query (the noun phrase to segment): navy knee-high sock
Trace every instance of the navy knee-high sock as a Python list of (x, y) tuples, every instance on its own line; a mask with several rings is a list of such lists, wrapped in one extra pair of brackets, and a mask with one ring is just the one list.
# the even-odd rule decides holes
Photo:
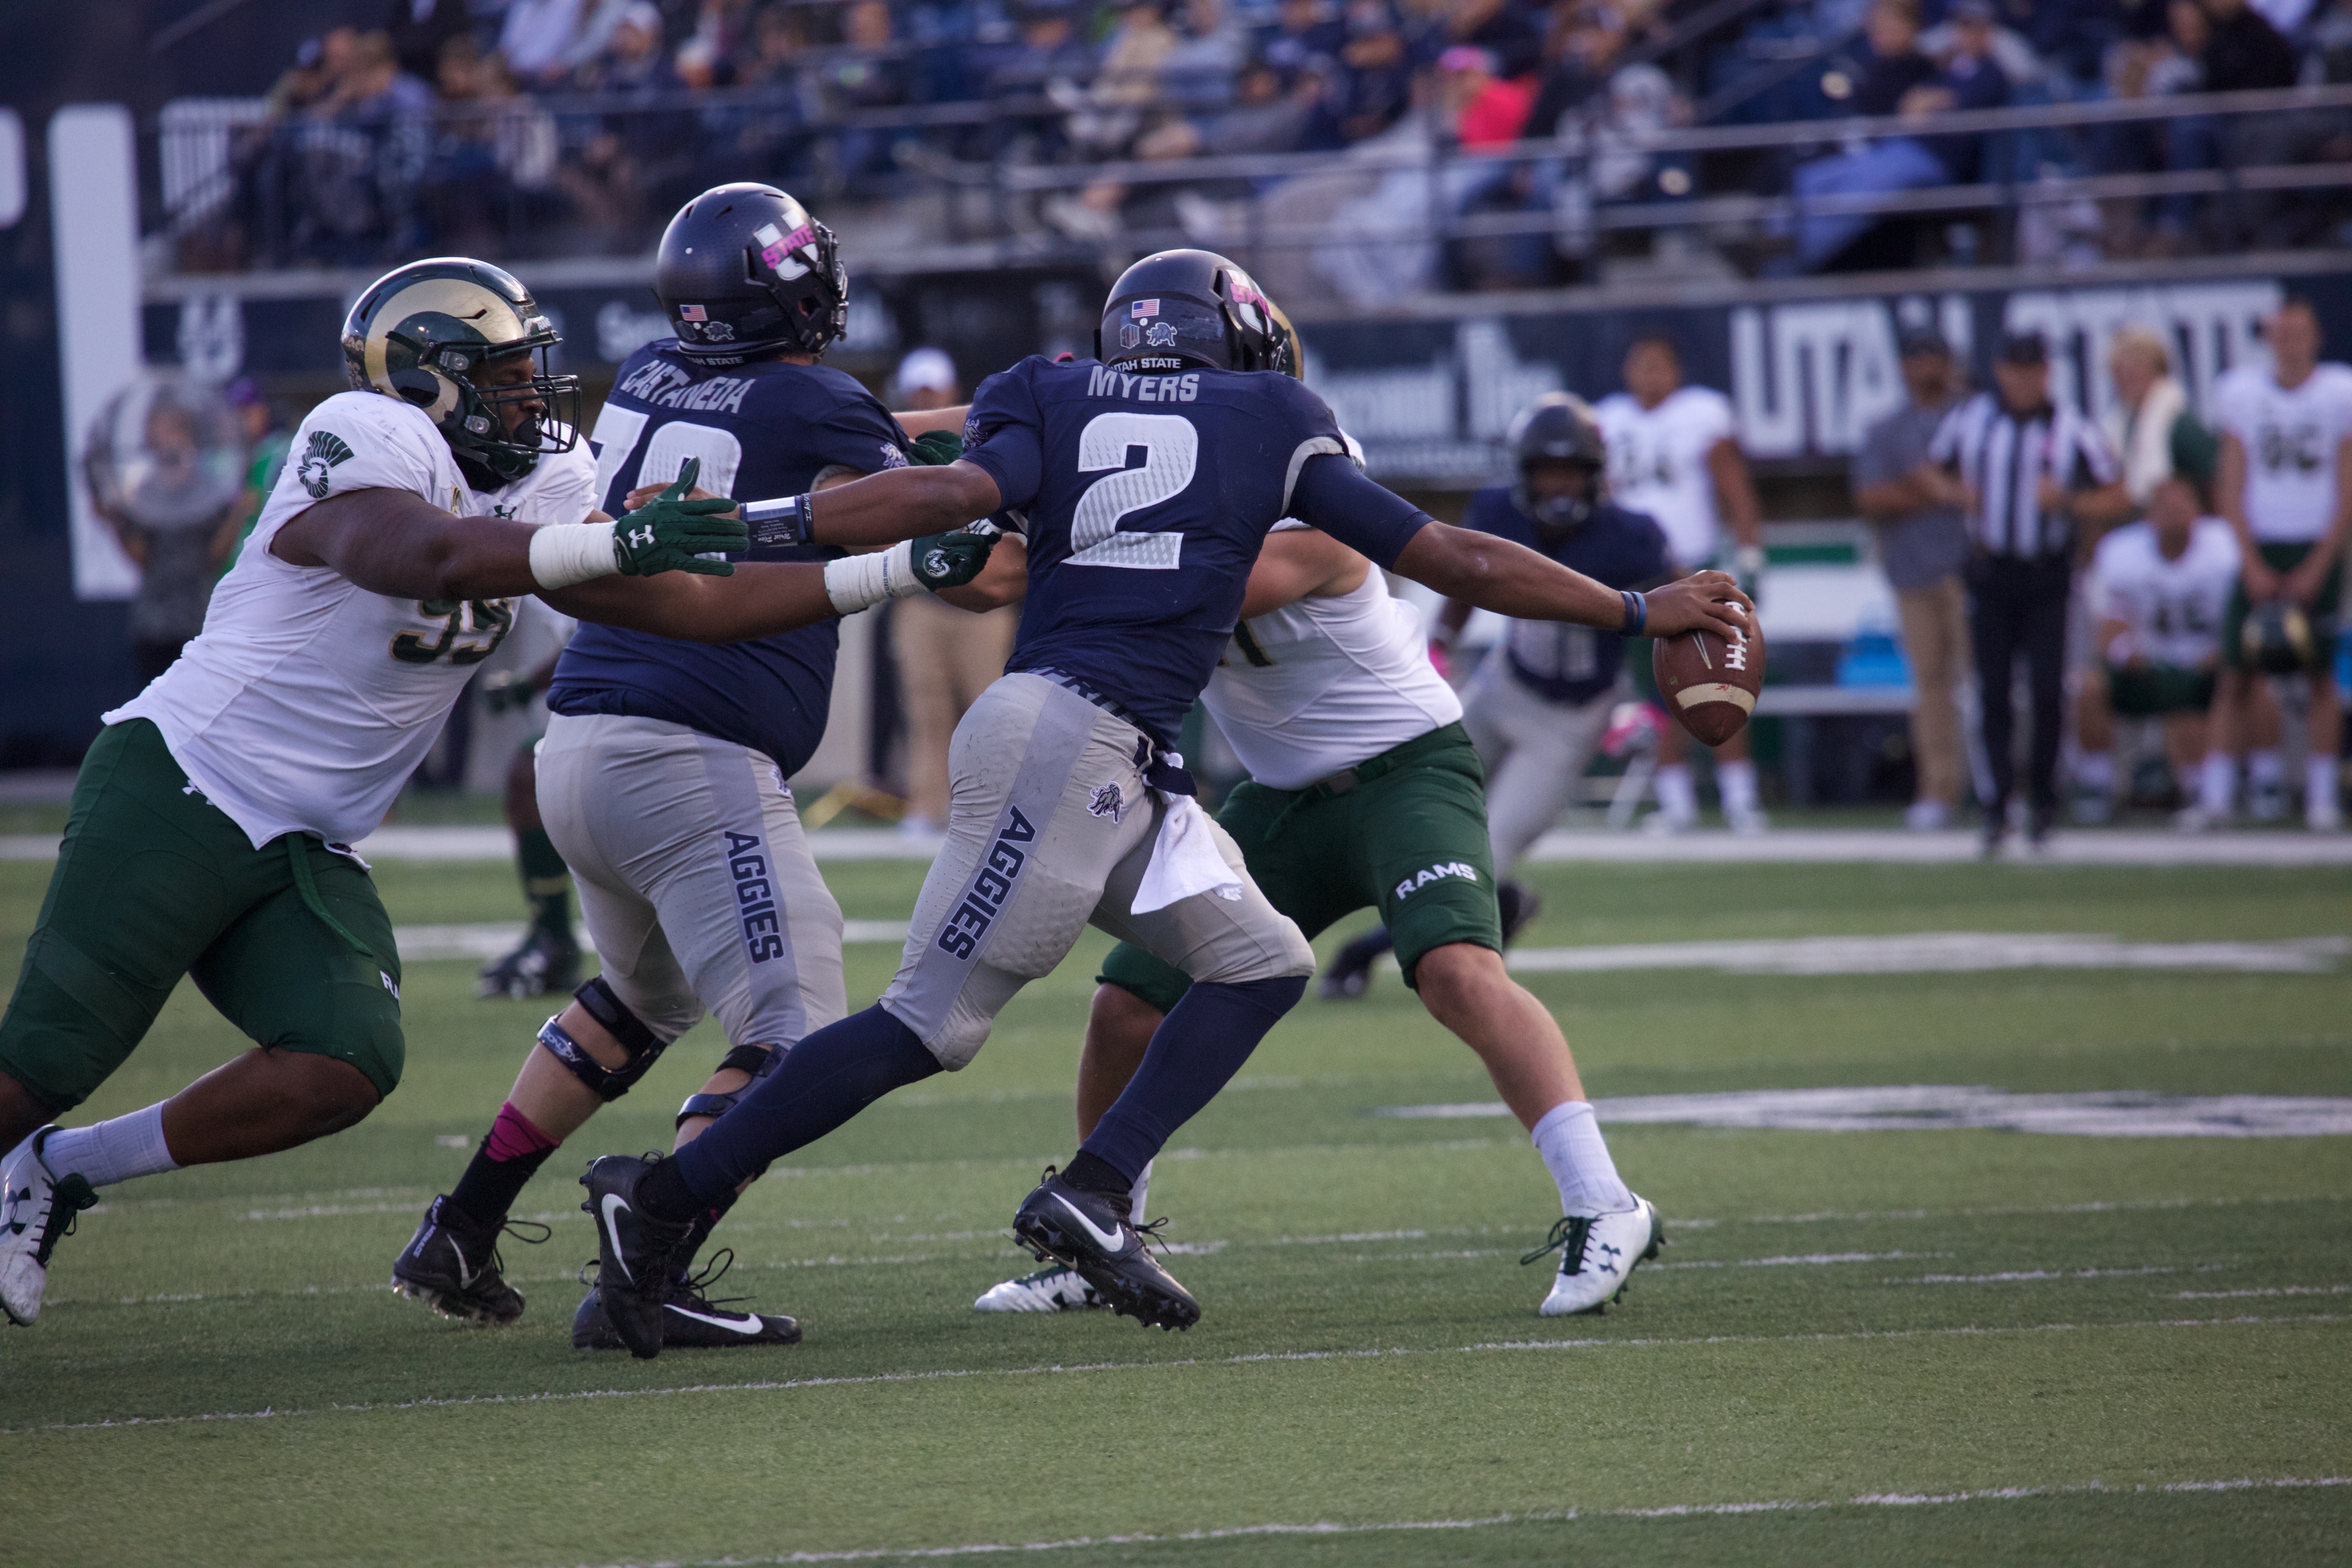
[(1124, 1190), (1181, 1126), (1202, 1109), (1241, 1068), (1267, 1032), (1303, 996), (1305, 977), (1286, 977), (1234, 984), (1193, 984), (1155, 1032), (1144, 1058), (1132, 1079), (1082, 1146), (1082, 1152), (1117, 1170)]
[(837, 1129), (882, 1095), (940, 1072), (940, 1062), (909, 1028), (877, 1005), (806, 1037), (792, 1047), (775, 1069), (754, 1082), (737, 1105), (656, 1170), (639, 1194), (644, 1208), (656, 1218), (682, 1223), (702, 1208), (718, 1205), (741, 1184), (763, 1173), (772, 1162)]

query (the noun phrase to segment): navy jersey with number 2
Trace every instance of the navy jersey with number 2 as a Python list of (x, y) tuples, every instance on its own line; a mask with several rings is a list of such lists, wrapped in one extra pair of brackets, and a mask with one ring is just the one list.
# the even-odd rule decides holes
[(1208, 370), (1135, 374), (1087, 361), (1060, 363), (1034, 355), (981, 384), (967, 424), (965, 458), (994, 479), (1006, 510), (1021, 514), (1028, 548), (1029, 589), (1009, 671), (1053, 669), (1083, 679), (1121, 707), (1162, 744), (1169, 744), (1229, 641), (1264, 535), (1283, 517), (1298, 517), (1389, 566), (1427, 517), (1357, 470), (1329, 409), (1305, 385), (1278, 373)]

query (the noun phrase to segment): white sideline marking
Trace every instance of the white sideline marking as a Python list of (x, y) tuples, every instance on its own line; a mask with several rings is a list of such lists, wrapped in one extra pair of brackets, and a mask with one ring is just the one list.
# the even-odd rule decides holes
[[(526, 928), (519, 922), (404, 925), (394, 929), (395, 942), (404, 963), (451, 960), (480, 961), (502, 957), (520, 942)], [(903, 943), (908, 929), (905, 921), (845, 920), (843, 940), (847, 943)], [(584, 927), (580, 932), (584, 952), (594, 952)]]
[(2175, 1293), (2174, 1300), (2212, 1300), (2272, 1297), (2352, 1295), (2352, 1284), (2336, 1284), (2326, 1286), (2261, 1288), (2221, 1291), (2180, 1291)]
[[(1471, 1530), (1521, 1523), (1556, 1523), (1594, 1519), (1668, 1519), (1820, 1510), (1840, 1508), (1905, 1508), (2084, 1495), (2173, 1494), (2326, 1488), (2352, 1485), (2352, 1478), (2328, 1476), (2195, 1480), (2116, 1486), (2097, 1480), (2063, 1485), (1948, 1490), (1931, 1494), (1864, 1494), (1843, 1500), (1785, 1500), (1636, 1508), (1598, 1508), (1497, 1514), (1475, 1518), (1344, 1524), (1331, 1521), (1261, 1523), (1157, 1535), (1145, 1533), (1070, 1538), (1042, 1542), (975, 1543), (945, 1546), (803, 1551), (770, 1557), (677, 1560), (655, 1568), (695, 1568), (707, 1563), (731, 1565), (794, 1564), (1081, 1550), (1133, 1544), (1174, 1543), (1293, 1535), (1325, 1537), (1359, 1534)], [(633, 1564), (612, 1564), (606, 1568), (637, 1568)]]
[(2326, 1324), (2352, 1321), (2352, 1314), (2316, 1313), (2278, 1317), (2245, 1315), (2213, 1319), (2173, 1319), (1989, 1327), (1974, 1326), (1789, 1334), (1490, 1342), (1435, 1350), (1401, 1348), (1255, 1352), (1224, 1357), (1038, 1365), (1013, 1369), (947, 1369), (625, 1389), (420, 1398), (398, 1402), (336, 1404), (308, 1409), (277, 1409), (162, 1416), (132, 1416), (0, 1428), (0, 1437), (46, 1432), (268, 1419), (331, 1414), (367, 1414), (483, 1405), (489, 1406), (743, 1392), (770, 1392), (976, 1378), (1009, 1378), (1290, 1363), (1313, 1363), (1511, 1352), (1684, 1348), (1725, 1345), (1821, 1343), (2116, 1331)]
[[(1687, 1123), (1718, 1128), (1832, 1131), (1973, 1129), (2107, 1137), (2300, 1137), (2352, 1133), (2352, 1098), (2238, 1095), (2194, 1097), (2127, 1090), (2023, 1095), (1982, 1086), (1915, 1085), (1843, 1089), (1773, 1089), (1602, 1099), (1592, 1102), (1597, 1119), (1611, 1123)], [(1470, 1119), (1510, 1116), (1507, 1106), (1495, 1101), (1376, 1108), (1372, 1115), (1409, 1119)]]
[[(1961, 864), (1978, 860), (1979, 843), (1974, 832), (1912, 833), (1897, 829), (1780, 829), (1750, 838), (1707, 830), (1666, 837), (1557, 829), (1542, 836), (1529, 854), (1535, 861), (1635, 864), (1822, 863)], [(2189, 836), (2158, 831), (2107, 830), (2061, 832), (2042, 853), (2019, 858), (2046, 864), (2096, 866), (2248, 866), (2305, 868), (2352, 865), (2352, 836), (2276, 831)], [(511, 835), (503, 826), (386, 826), (356, 846), (370, 860), (509, 862), (514, 855)], [(931, 861), (943, 841), (940, 837), (904, 838), (894, 829), (824, 829), (807, 836), (817, 861)], [(57, 857), (59, 836), (48, 834), (0, 835), (0, 860), (50, 861)]]
[(2335, 935), (2255, 942), (2137, 942), (2099, 934), (1954, 931), (1516, 949), (1506, 953), (1507, 967), (1523, 973), (1583, 973), (1686, 968), (1773, 975), (1966, 973), (2021, 969), (2184, 969), (2271, 973), (2326, 973), (2352, 950), (2352, 937)]

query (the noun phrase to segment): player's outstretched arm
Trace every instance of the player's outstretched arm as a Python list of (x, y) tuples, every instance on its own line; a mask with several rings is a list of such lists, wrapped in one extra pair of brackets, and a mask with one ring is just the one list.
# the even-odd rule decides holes
[(1395, 570), (1449, 596), (1513, 618), (1565, 621), (1606, 630), (1661, 636), (1699, 627), (1727, 635), (1750, 632), (1752, 606), (1731, 575), (1706, 571), (1641, 595), (1647, 606), (1637, 620), (1624, 595), (1523, 546), (1486, 534), (1432, 521), (1417, 531), (1395, 560)]
[(891, 469), (813, 494), (744, 503), (741, 510), (755, 545), (817, 544), (848, 548), (887, 544), (957, 529), (971, 520), (987, 518), (1003, 508), (996, 481), (980, 467), (961, 460), (942, 466), (914, 466)]
[[(747, 532), (739, 520), (709, 515), (720, 504), (671, 500), (621, 520), (534, 526), (500, 518), (457, 518), (409, 491), (370, 488), (327, 498), (288, 521), (270, 540), (270, 552), (295, 566), (329, 568), (361, 587), (387, 596), (443, 601), (499, 598), (563, 587), (616, 574), (645, 576), (680, 571), (722, 576), (733, 568), (699, 556), (743, 549)], [(692, 479), (691, 471), (681, 480), (680, 496)]]

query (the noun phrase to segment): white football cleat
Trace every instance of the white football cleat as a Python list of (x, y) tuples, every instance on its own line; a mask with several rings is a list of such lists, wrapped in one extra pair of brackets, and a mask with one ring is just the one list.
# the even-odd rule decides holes
[(47, 1168), (40, 1154), (47, 1135), (58, 1130), (53, 1125), (42, 1128), (18, 1147), (16, 1159), (0, 1177), (0, 1309), (13, 1323), (29, 1327), (37, 1320), (45, 1290), (47, 1268), (58, 1240), (72, 1230), (76, 1215), (97, 1201), (95, 1191), (86, 1178), (76, 1173), (58, 1179)]
[(1743, 837), (1761, 837), (1769, 831), (1769, 816), (1760, 807), (1748, 806), (1736, 809), (1726, 807), (1727, 825), (1734, 835)]
[(1636, 1195), (1634, 1209), (1595, 1216), (1566, 1216), (1556, 1223), (1546, 1246), (1522, 1258), (1529, 1264), (1558, 1248), (1563, 1261), (1538, 1314), (1548, 1317), (1604, 1313), (1607, 1304), (1621, 1298), (1633, 1271), (1643, 1261), (1656, 1258), (1664, 1239), (1662, 1217), (1654, 1204)]
[(984, 1312), (1057, 1312), (1098, 1310), (1108, 1305), (1096, 1289), (1071, 1268), (1055, 1264), (1022, 1277), (997, 1284), (974, 1300), (973, 1310)]

